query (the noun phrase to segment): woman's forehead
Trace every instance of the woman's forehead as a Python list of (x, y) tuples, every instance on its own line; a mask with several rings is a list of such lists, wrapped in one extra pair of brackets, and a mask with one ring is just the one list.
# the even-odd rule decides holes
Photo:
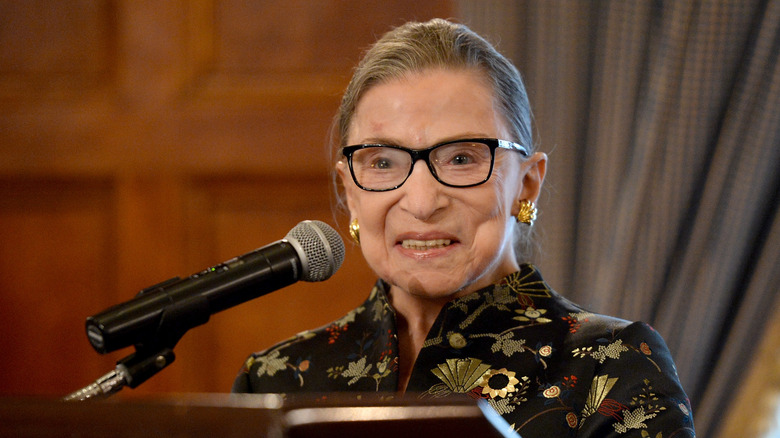
[(493, 92), (481, 75), (473, 71), (434, 69), (408, 75), (381, 83), (366, 91), (356, 106), (356, 110), (348, 131), (348, 143), (364, 143), (379, 139), (388, 139), (406, 142), (409, 146), (430, 144), (465, 136), (502, 137), (505, 133), (502, 118), (497, 115)]

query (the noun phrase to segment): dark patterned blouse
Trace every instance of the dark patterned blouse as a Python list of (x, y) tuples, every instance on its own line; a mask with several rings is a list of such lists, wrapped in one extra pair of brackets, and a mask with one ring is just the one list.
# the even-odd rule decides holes
[[(496, 284), (448, 303), (440, 312), (415, 363), (407, 390), (407, 397), (434, 398), (457, 395), (483, 399), (525, 438), (548, 436), (605, 437), (609, 436), (665, 438), (695, 436), (691, 408), (678, 379), (674, 363), (661, 336), (646, 324), (629, 322), (587, 312), (550, 289), (534, 266), (522, 265), (521, 270), (506, 277)], [(278, 393), (384, 392), (394, 394), (398, 383), (398, 351), (394, 311), (388, 302), (386, 282), (378, 281), (365, 302), (342, 318), (320, 329), (304, 332), (265, 351), (251, 355), (234, 383), (233, 392)]]

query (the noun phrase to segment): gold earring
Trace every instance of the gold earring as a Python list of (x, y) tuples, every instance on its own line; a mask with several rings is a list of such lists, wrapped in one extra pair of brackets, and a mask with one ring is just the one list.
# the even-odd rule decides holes
[(354, 242), (358, 245), (360, 245), (360, 227), (357, 218), (355, 218), (350, 222), (349, 227), (349, 233)]
[(533, 202), (528, 200), (521, 200), (520, 203), (520, 209), (516, 217), (517, 221), (531, 226), (536, 219), (537, 215), (537, 209)]

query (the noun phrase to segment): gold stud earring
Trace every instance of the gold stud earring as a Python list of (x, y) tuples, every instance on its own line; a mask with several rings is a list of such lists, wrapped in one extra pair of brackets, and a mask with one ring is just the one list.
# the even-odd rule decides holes
[(357, 218), (355, 218), (350, 222), (349, 227), (349, 233), (354, 242), (358, 245), (360, 245), (360, 227)]
[(516, 218), (518, 222), (526, 224), (532, 226), (534, 221), (536, 220), (538, 210), (533, 202), (528, 200), (521, 200), (519, 206), (520, 208)]

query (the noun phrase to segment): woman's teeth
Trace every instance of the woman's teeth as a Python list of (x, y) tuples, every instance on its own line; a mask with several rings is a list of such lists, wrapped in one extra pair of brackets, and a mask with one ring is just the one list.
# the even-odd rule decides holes
[(441, 248), (447, 246), (452, 242), (448, 239), (422, 240), (418, 240), (408, 239), (402, 241), (402, 247), (407, 249), (424, 250), (437, 248)]

